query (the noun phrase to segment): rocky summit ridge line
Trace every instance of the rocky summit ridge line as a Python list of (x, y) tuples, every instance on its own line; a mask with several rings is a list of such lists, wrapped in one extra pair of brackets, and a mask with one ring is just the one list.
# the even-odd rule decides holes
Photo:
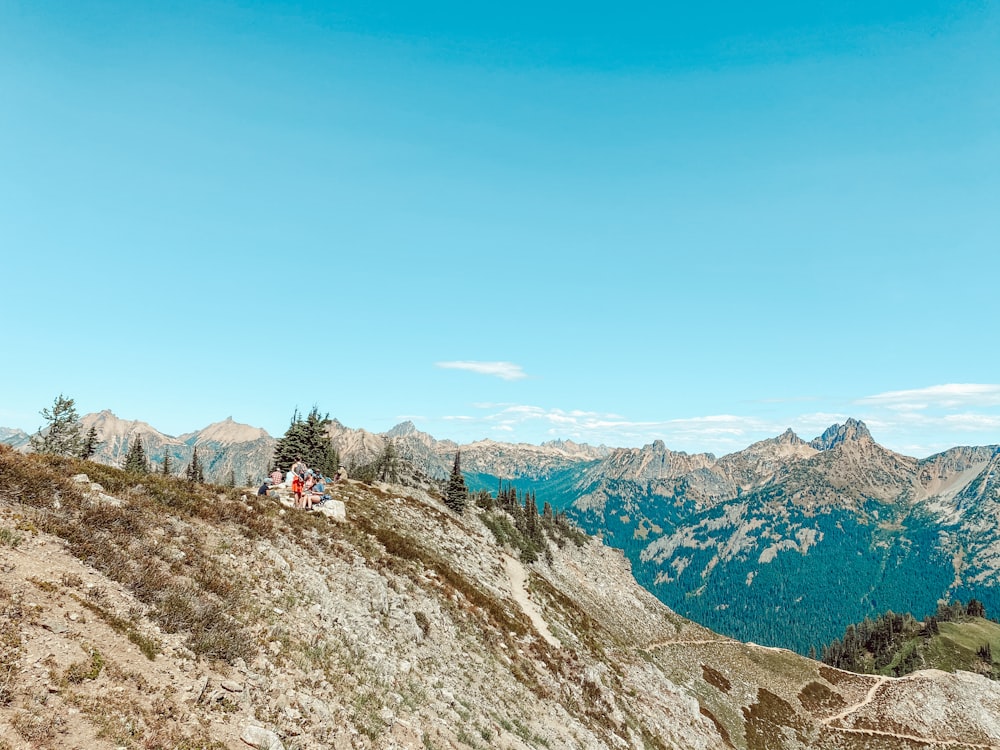
[[(1000, 479), (998, 446), (957, 447), (921, 460), (901, 455), (877, 444), (864, 423), (850, 418), (806, 442), (790, 430), (722, 457), (673, 451), (660, 440), (639, 448), (612, 448), (564, 442), (530, 445), (483, 440), (464, 445), (436, 439), (407, 421), (382, 434), (331, 423), (328, 431), (344, 465), (361, 465), (376, 459), (391, 439), (398, 453), (430, 478), (445, 479), (457, 450), (462, 451), (462, 467), (471, 488), (493, 490), (506, 481), (567, 513), (585, 528), (626, 553), (640, 582), (675, 610), (732, 637), (790, 647), (804, 653), (842, 635), (845, 626), (891, 609), (921, 617), (933, 613), (939, 598), (981, 599), (991, 614), (1000, 613)], [(119, 420), (107, 411), (82, 418), (85, 425), (96, 424), (103, 440), (96, 459), (118, 465), (132, 435), (141, 435), (154, 462), (169, 452), (176, 472), (182, 471), (196, 445), (208, 478), (219, 483), (234, 475), (238, 483), (263, 476), (275, 440), (257, 429), (227, 420), (175, 439), (142, 423)]]
[(406, 487), (346, 481), (336, 490), (347, 509), (346, 521), (285, 510), (277, 501), (151, 475), (137, 483), (122, 471), (93, 463), (22, 454), (0, 445), (0, 742), (11, 748), (238, 748), (369, 750), (497, 748), (715, 750), (1000, 748), (1000, 684), (971, 673), (920, 672), (901, 679), (845, 673), (790, 652), (726, 639), (675, 614), (634, 582), (623, 554), (596, 541), (552, 547), (552, 562), (524, 565), (496, 542), (486, 523), (492, 511), (471, 510), (455, 516), (436, 495)]

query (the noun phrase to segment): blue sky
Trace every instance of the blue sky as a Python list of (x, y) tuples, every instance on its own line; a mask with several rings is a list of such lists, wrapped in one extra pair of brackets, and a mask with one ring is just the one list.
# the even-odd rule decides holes
[(57, 393), (74, 397), (81, 412), (109, 409), (176, 435), (230, 416), (280, 435), (294, 410), (317, 405), (349, 426), (383, 430), (406, 418), (437, 437), (538, 442), (559, 437), (613, 445), (641, 445), (659, 437), (674, 449), (726, 453), (791, 426), (808, 439), (847, 415), (866, 419), (879, 442), (917, 456), (958, 444), (1000, 443), (1000, 54), (1000, 3), (977, 2), (736, 3), (501, 4), (486, 10), (467, 3), (0, 1), (0, 229), (7, 363), (0, 371), (0, 425), (34, 430)]

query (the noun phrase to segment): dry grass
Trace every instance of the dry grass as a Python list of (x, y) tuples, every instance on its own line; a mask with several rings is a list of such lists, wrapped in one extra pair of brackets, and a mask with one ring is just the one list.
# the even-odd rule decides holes
[(731, 688), (731, 682), (721, 673), (709, 666), (702, 664), (702, 671), (704, 680), (724, 693), (728, 693)]
[[(162, 647), (156, 639), (144, 635), (136, 628), (134, 623), (121, 617), (95, 602), (86, 600), (76, 595), (71, 593), (71, 597), (84, 607), (93, 612), (112, 627), (115, 631), (124, 635), (139, 648), (148, 659), (153, 660), (162, 651)], [(99, 591), (95, 587), (94, 591)]]
[(66, 684), (80, 684), (86, 681), (96, 680), (99, 676), (104, 668), (105, 662), (103, 657), (97, 649), (89, 649), (84, 648), (89, 657), (81, 662), (74, 663), (67, 667), (62, 678)]
[[(273, 529), (267, 510), (241, 501), (237, 492), (226, 493), (168, 477), (150, 475), (137, 478), (113, 467), (58, 457), (20, 454), (0, 445), (0, 499), (19, 508), (38, 529), (64, 539), (72, 555), (128, 588), (139, 600), (150, 607), (151, 615), (166, 632), (186, 634), (188, 647), (197, 654), (230, 662), (240, 658), (253, 659), (255, 640), (234, 615), (248, 607), (245, 592), (251, 590), (250, 582), (232, 570), (223, 569), (207, 549), (206, 536), (211, 530), (197, 521), (208, 520), (224, 529), (227, 523), (237, 524), (240, 535), (255, 536)], [(120, 505), (91, 499), (68, 477), (84, 472), (111, 494), (123, 499)], [(162, 544), (153, 530), (162, 531), (164, 525), (183, 527), (184, 538), (173, 537), (174, 545)], [(156, 651), (153, 644), (136, 641), (147, 655)], [(51, 501), (58, 492), (58, 507)], [(110, 618), (111, 625), (122, 624)]]
[(808, 734), (809, 726), (795, 710), (793, 706), (779, 696), (763, 688), (758, 688), (757, 702), (743, 709), (748, 750), (770, 750), (786, 746), (786, 739), (790, 732), (794, 732), (797, 740), (806, 746), (809, 739)]
[(9, 704), (13, 697), (15, 686), (19, 672), (19, 667), (23, 644), (22, 645), (21, 627), (24, 616), (20, 598), (15, 598), (9, 590), (0, 585), (0, 706)]
[(833, 714), (846, 707), (847, 703), (841, 695), (835, 692), (819, 681), (810, 681), (799, 693), (798, 698), (803, 707), (815, 715)]
[(50, 711), (45, 713), (27, 712), (18, 712), (10, 719), (10, 723), (21, 736), (26, 741), (33, 747), (43, 747), (48, 746), (65, 723), (65, 719)]

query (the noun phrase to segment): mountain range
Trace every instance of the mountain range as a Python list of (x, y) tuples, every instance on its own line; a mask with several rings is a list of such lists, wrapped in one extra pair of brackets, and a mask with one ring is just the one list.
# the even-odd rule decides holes
[(626, 750), (891, 750), (1000, 748), (1000, 683), (969, 671), (922, 670), (902, 677), (847, 672), (785, 650), (728, 639), (678, 615), (637, 584), (623, 555), (594, 538), (548, 543), (551, 555), (527, 565), (493, 530), (512, 519), (503, 508), (450, 511), (438, 493), (396, 485), (340, 481), (333, 490), (347, 513), (338, 519), (285, 507), (279, 499), (153, 475), (141, 477), (98, 463), (25, 454), (0, 445), (0, 747), (21, 750), (37, 748), (200, 748), (426, 750)]
[[(933, 613), (939, 599), (978, 597), (992, 614), (1000, 610), (1000, 446), (959, 447), (919, 460), (879, 446), (863, 423), (850, 418), (806, 442), (790, 430), (726, 456), (672, 451), (660, 440), (639, 448), (612, 448), (558, 441), (533, 446), (484, 440), (464, 445), (431, 437), (407, 421), (382, 434), (348, 427), (334, 420), (328, 431), (343, 464), (350, 467), (370, 463), (392, 441), (398, 453), (431, 478), (446, 478), (457, 450), (471, 490), (494, 490), (503, 482), (537, 493), (539, 506), (545, 501), (626, 554), (637, 579), (672, 609), (729, 636), (806, 651), (840, 636), (846, 625), (890, 609), (922, 616)], [(209, 479), (220, 483), (233, 474), (238, 483), (258, 481), (266, 469), (275, 440), (262, 430), (227, 420), (179, 437), (166, 436), (145, 423), (120, 420), (106, 411), (82, 417), (83, 426), (96, 425), (102, 443), (95, 459), (119, 466), (131, 439), (138, 434), (155, 465), (168, 453), (178, 474), (197, 447)]]

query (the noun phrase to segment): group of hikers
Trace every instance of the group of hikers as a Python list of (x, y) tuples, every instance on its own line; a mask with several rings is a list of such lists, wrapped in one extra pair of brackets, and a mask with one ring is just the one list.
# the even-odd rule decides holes
[(290, 490), (294, 497), (294, 507), (309, 510), (333, 498), (327, 491), (327, 486), (346, 478), (346, 471), (342, 468), (338, 469), (333, 478), (325, 477), (321, 471), (310, 469), (299, 456), (285, 475), (276, 467), (258, 489), (257, 496), (264, 496), (275, 490)]

